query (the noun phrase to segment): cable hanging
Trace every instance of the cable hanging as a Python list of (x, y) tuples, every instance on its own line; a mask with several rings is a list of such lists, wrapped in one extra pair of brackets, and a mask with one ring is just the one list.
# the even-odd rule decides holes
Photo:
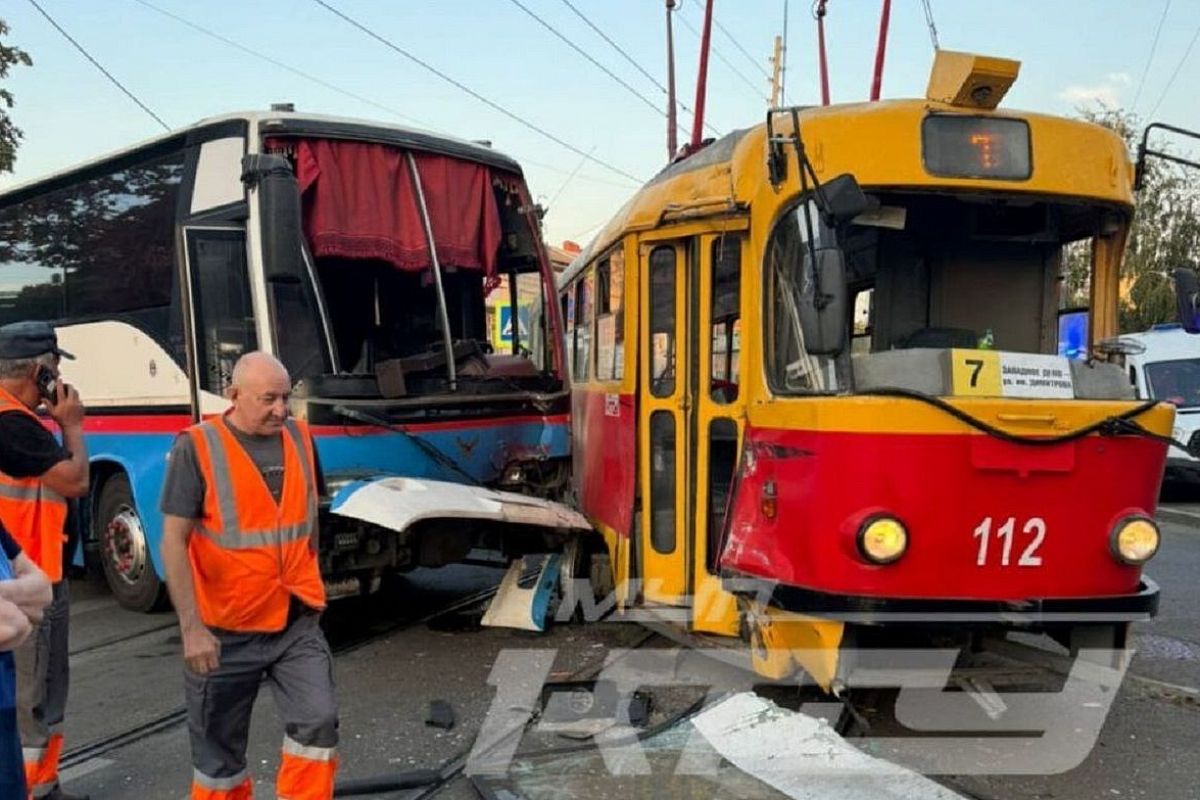
[[(728, 67), (733, 73), (754, 90), (757, 95), (765, 102), (770, 103), (769, 97), (762, 93), (761, 89), (738, 69), (714, 47), (711, 47), (712, 53)], [(702, 38), (700, 32), (682, 15), (676, 16), (684, 26), (698, 38)]]
[(140, 108), (166, 130), (170, 131), (170, 126), (166, 123), (104, 67), (77, 41), (35, 0), (28, 0), (31, 4), (64, 38), (114, 85)]
[(935, 52), (940, 50), (937, 31), (933, 11), (931, 5), (931, 0), (922, 0), (923, 8), (932, 46)]
[[(713, 23), (745, 58), (759, 70), (767, 80), (771, 80), (771, 76), (755, 57), (749, 53), (725, 26), (718, 20), (714, 16)], [(693, 4), (696, 5), (697, 9), (702, 9), (701, 4), (701, 0), (693, 0)]]
[(1132, 111), (1135, 110), (1141, 97), (1149, 70), (1153, 62), (1164, 24), (1171, 5), (1171, 0), (1166, 0), (1165, 4), (1153, 37), (1152, 43), (1147, 60), (1136, 91), (1134, 99), (1130, 107)]
[(313, 0), (313, 1), (361, 32), (491, 108), (530, 130), (584, 158), (613, 172), (641, 184), (643, 180), (611, 164), (595, 157), (495, 102), (402, 48), (331, 5), (325, 0)]
[(1154, 106), (1147, 116), (1148, 119), (1152, 119), (1164, 100), (1177, 77), (1189, 58), (1193, 48), (1200, 37), (1200, 26), (1198, 26), (1188, 45), (1184, 53), (1176, 67)]

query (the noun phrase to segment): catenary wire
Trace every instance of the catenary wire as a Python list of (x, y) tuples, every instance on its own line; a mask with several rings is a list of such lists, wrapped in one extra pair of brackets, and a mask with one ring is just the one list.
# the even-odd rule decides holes
[(936, 53), (940, 48), (934, 16), (931, 4), (931, 0), (922, 0), (923, 9), (930, 37), (931, 43)]
[(1130, 107), (1132, 109), (1136, 109), (1144, 88), (1148, 73), (1154, 59), (1162, 30), (1171, 5), (1171, 0), (1166, 0), (1164, 7), (1154, 34), (1151, 46), (1144, 69), (1138, 84), (1134, 99)]
[[(751, 88), (755, 91), (756, 94), (769, 104), (769, 97), (763, 94), (761, 90), (755, 83), (739, 70), (714, 46), (710, 43), (711, 53), (728, 67), (732, 72)], [(686, 28), (698, 38), (702, 39), (701, 33), (683, 16), (679, 14), (678, 19)]]
[(1147, 116), (1147, 119), (1152, 120), (1162, 103), (1165, 99), (1175, 80), (1188, 60), (1195, 44), (1200, 37), (1200, 25), (1198, 25), (1183, 55), (1176, 66), (1170, 78), (1167, 82), (1154, 106)]
[[(771, 80), (771, 76), (755, 57), (747, 51), (747, 50), (719, 20), (714, 17), (713, 22), (718, 29), (734, 46), (742, 55), (760, 71), (767, 80)], [(693, 3), (697, 8), (703, 10), (699, 0), (693, 0)]]

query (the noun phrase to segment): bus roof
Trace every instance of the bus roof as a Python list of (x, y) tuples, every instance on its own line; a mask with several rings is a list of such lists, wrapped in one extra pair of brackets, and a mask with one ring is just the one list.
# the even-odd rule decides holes
[(295, 112), (271, 110), (235, 112), (205, 118), (185, 127), (172, 130), (105, 154), (0, 190), (0, 202), (12, 195), (20, 195), (43, 184), (58, 182), (77, 173), (83, 173), (124, 156), (178, 139), (184, 139), (193, 132), (223, 124), (243, 122), (254, 125), (264, 135), (301, 135), (326, 138), (343, 138), (384, 143), (415, 150), (433, 152), (483, 164), (523, 176), (522, 170), (515, 160), (482, 144), (438, 133), (410, 127), (361, 119)]
[[(1000, 195), (1021, 194), (1070, 198), (1132, 208), (1133, 169), (1123, 140), (1113, 131), (1088, 121), (1014, 111), (979, 111), (921, 98), (797, 108), (805, 148), (821, 181), (845, 173), (853, 174), (865, 189), (936, 191)], [(614, 216), (561, 277), (565, 284), (590, 261), (592, 254), (606, 248), (629, 231), (657, 228), (665, 210), (710, 205), (716, 213), (728, 213), (729, 207), (750, 207), (769, 185), (766, 168), (767, 126), (762, 124), (732, 132), (685, 159), (670, 164), (645, 184)], [(1025, 120), (1030, 128), (1032, 172), (1025, 180), (941, 177), (926, 172), (922, 155), (922, 121), (932, 113)], [(777, 194), (785, 200), (799, 191), (793, 148), (785, 146), (789, 167), (786, 181)], [(789, 136), (793, 130), (789, 112), (774, 115), (774, 136)]]

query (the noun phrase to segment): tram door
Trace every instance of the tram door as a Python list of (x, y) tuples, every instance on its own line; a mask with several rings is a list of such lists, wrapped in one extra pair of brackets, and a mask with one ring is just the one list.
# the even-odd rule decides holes
[(717, 560), (727, 500), (737, 459), (742, 413), (740, 354), (743, 236), (705, 233), (692, 237), (643, 243), (639, 250), (641, 284), (640, 368), (638, 459), (641, 505), (637, 544), (643, 599), (652, 604), (690, 607), (691, 624), (699, 630), (736, 634), (736, 604), (717, 578)]
[(690, 238), (643, 243), (639, 249), (641, 302), (640, 350), (645, 356), (640, 359), (638, 418), (638, 471), (641, 502), (637, 530), (638, 569), (642, 579), (643, 599), (646, 603), (679, 606), (688, 603), (687, 572), (690, 528), (687, 507), (689, 381), (692, 345), (688, 333), (688, 283), (696, 256), (696, 242)]

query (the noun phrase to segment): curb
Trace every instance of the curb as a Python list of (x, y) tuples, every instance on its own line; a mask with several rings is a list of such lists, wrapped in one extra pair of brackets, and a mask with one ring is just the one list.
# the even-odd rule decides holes
[(1200, 513), (1173, 508), (1160, 506), (1157, 510), (1156, 517), (1163, 521), (1194, 528), (1200, 528)]

